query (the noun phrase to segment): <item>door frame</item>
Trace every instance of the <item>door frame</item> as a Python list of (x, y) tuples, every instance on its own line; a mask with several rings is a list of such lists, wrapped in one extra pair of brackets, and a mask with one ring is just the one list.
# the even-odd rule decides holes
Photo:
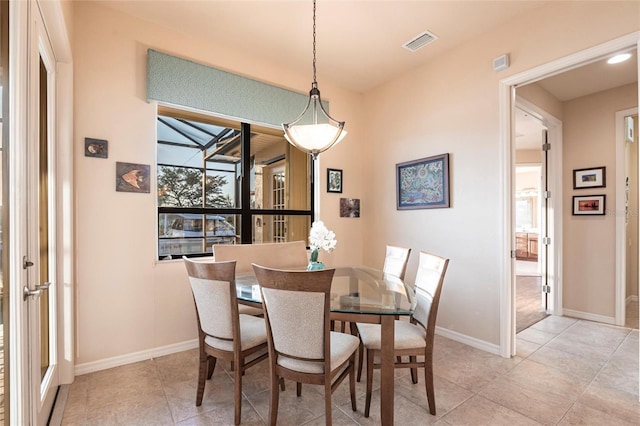
[[(56, 296), (59, 302), (57, 323), (59, 380), (62, 385), (72, 383), (74, 378), (75, 343), (74, 294), (74, 267), (73, 201), (73, 68), (71, 50), (62, 5), (59, 1), (45, 1), (29, 0), (9, 3), (9, 88), (9, 149), (8, 162), (9, 188), (26, 188), (25, 164), (30, 153), (27, 147), (29, 106), (24, 100), (28, 98), (29, 42), (32, 32), (29, 15), (31, 9), (40, 10), (54, 53), (57, 78), (54, 90), (57, 95), (54, 100), (57, 113), (55, 128), (57, 143), (57, 152), (54, 160), (56, 173), (56, 219), (55, 228), (56, 250)], [(22, 267), (22, 258), (26, 251), (26, 199), (20, 191), (10, 191), (8, 211), (9, 219), (6, 230), (9, 234), (8, 261), (9, 333), (8, 363), (9, 368), (5, 374), (9, 379), (9, 410), (7, 414), (12, 424), (28, 424), (30, 414), (29, 393), (29, 366), (25, 355), (28, 349), (27, 310), (22, 298), (22, 287), (26, 279), (26, 274)]]
[(616, 220), (616, 287), (615, 325), (620, 326), (624, 326), (626, 322), (626, 240), (627, 227), (625, 221), (625, 214), (621, 213), (626, 211), (625, 198), (625, 183), (626, 145), (624, 125), (624, 117), (630, 115), (634, 115), (638, 114), (639, 107), (629, 109), (615, 112), (615, 121), (616, 135), (615, 139), (616, 149)]
[[(640, 32), (635, 32), (567, 56), (500, 80), (499, 87), (500, 171), (499, 189), (503, 195), (500, 208), (502, 228), (500, 238), (501, 253), (500, 268), (500, 355), (504, 357), (515, 355), (514, 293), (512, 285), (513, 267), (513, 259), (511, 258), (513, 221), (513, 190), (514, 172), (513, 164), (515, 160), (514, 132), (515, 88), (521, 85), (532, 83), (554, 74), (576, 68), (622, 49), (635, 48), (640, 52)], [(561, 222), (556, 222), (556, 228), (551, 236), (555, 249), (556, 271), (551, 273), (558, 273), (557, 286), (553, 299), (559, 302), (554, 308), (554, 313), (562, 315), (562, 280), (560, 255), (562, 251)], [(553, 216), (562, 218), (558, 211), (562, 205), (562, 198), (558, 198)], [(552, 194), (552, 200), (562, 194)]]

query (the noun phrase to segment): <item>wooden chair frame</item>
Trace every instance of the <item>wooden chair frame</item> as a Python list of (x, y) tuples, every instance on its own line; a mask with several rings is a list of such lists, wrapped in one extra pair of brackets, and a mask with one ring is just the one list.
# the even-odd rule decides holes
[[(199, 359), (198, 382), (196, 400), (196, 406), (200, 406), (202, 402), (206, 380), (211, 379), (215, 368), (217, 359), (223, 359), (231, 362), (234, 367), (234, 400), (235, 404), (234, 421), (237, 426), (241, 421), (242, 383), (242, 377), (247, 369), (266, 359), (268, 355), (267, 342), (242, 351), (241, 346), (241, 334), (235, 280), (235, 261), (215, 262), (199, 262), (183, 257), (189, 277), (229, 282), (230, 290), (230, 306), (232, 318), (233, 351), (225, 351), (210, 346), (204, 341), (208, 335), (203, 331), (194, 294), (194, 302), (198, 327)], [(216, 336), (211, 336), (223, 340), (230, 340)], [(251, 361), (246, 360), (253, 355)], [(263, 355), (258, 353), (264, 351)]]
[[(427, 395), (429, 410), (432, 415), (436, 415), (435, 393), (433, 381), (433, 354), (436, 320), (440, 297), (445, 276), (448, 266), (449, 260), (426, 252), (420, 252), (421, 259), (429, 257), (440, 261), (441, 268), (439, 272), (439, 279), (434, 291), (430, 309), (428, 315), (427, 324), (423, 324), (412, 316), (411, 323), (422, 327), (426, 333), (425, 338), (426, 342), (425, 347), (413, 349), (397, 349), (394, 351), (397, 358), (393, 368), (411, 368), (411, 379), (413, 384), (418, 384), (417, 368), (424, 368), (426, 393)], [(369, 417), (371, 400), (373, 377), (373, 368), (380, 368), (380, 364), (374, 364), (374, 358), (380, 351), (366, 348), (367, 356), (367, 375), (365, 409), (365, 417)], [(409, 356), (409, 362), (403, 362), (401, 356)], [(417, 362), (417, 356), (424, 356), (424, 362)], [(416, 281), (416, 286), (419, 285), (417, 276)]]
[[(383, 273), (389, 273), (390, 265), (389, 259), (395, 254), (402, 253), (404, 258), (403, 266), (399, 276), (400, 279), (404, 281), (408, 263), (412, 248), (408, 248), (386, 245), (385, 260), (383, 267)], [(363, 359), (364, 349), (361, 342), (358, 352), (358, 361), (357, 382), (361, 382), (361, 377), (363, 366)], [(358, 335), (357, 329), (354, 323), (351, 323), (351, 334)], [(401, 363), (401, 358), (399, 355), (396, 360)], [(395, 319), (400, 319), (397, 315)]]
[[(270, 391), (269, 422), (271, 426), (276, 426), (279, 401), (279, 394), (278, 381), (284, 378), (297, 382), (296, 396), (301, 396), (301, 383), (320, 385), (324, 385), (326, 425), (332, 425), (331, 409), (332, 411), (331, 395), (348, 374), (349, 380), (352, 409), (356, 412), (355, 385), (355, 350), (347, 360), (335, 369), (331, 371), (330, 326), (330, 290), (334, 269), (315, 271), (289, 271), (272, 269), (253, 264), (254, 270), (262, 291), (268, 289), (324, 293), (324, 322), (322, 326), (324, 335), (324, 358), (316, 359), (302, 358), (278, 352), (275, 348), (269, 316), (269, 310), (263, 294), (263, 300), (264, 316), (266, 320), (270, 370)], [(318, 374), (306, 373), (288, 369), (277, 364), (277, 360), (280, 355), (299, 360), (324, 363), (324, 373)]]

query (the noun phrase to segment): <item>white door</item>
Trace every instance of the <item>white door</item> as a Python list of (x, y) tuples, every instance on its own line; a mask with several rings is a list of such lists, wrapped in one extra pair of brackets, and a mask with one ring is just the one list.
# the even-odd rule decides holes
[(28, 349), (25, 355), (28, 362), (26, 369), (28, 386), (24, 386), (24, 401), (29, 409), (29, 424), (42, 425), (47, 423), (59, 384), (57, 352), (56, 323), (57, 309), (56, 286), (55, 214), (56, 210), (55, 159), (55, 61), (37, 2), (30, 2), (28, 17), (29, 25), (29, 46), (27, 95), (28, 103), (27, 116), (28, 128), (25, 160), (26, 164), (26, 250), (23, 267), (26, 272), (23, 287), (23, 297)]

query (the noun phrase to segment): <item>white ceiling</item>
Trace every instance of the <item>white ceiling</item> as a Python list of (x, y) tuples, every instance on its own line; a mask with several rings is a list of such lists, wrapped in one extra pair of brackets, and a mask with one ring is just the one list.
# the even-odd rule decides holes
[[(317, 80), (321, 89), (323, 80), (362, 93), (434, 58), (445, 51), (479, 36), (493, 27), (553, 1), (524, 1), (344, 0), (318, 0), (316, 16), (317, 58)], [(284, 63), (292, 70), (312, 78), (312, 0), (95, 0), (114, 9), (195, 37), (211, 40), (268, 62)], [(571, 99), (637, 81), (637, 61), (635, 57), (624, 63), (612, 66), (601, 61), (537, 82), (562, 102)], [(517, 146), (532, 147), (538, 145), (541, 124), (522, 114), (517, 114)], [(401, 46), (426, 30), (439, 38), (413, 53)], [(494, 58), (487, 58), (489, 67)]]

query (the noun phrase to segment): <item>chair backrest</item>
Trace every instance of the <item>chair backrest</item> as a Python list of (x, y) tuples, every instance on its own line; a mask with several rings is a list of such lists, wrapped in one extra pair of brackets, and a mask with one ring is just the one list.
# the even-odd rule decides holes
[(394, 275), (403, 280), (406, 272), (408, 260), (411, 252), (411, 248), (406, 248), (387, 245), (385, 259), (383, 268), (383, 272)]
[(278, 269), (305, 269), (308, 263), (308, 259), (305, 241), (294, 241), (292, 242), (253, 244), (223, 245), (214, 245), (213, 248), (214, 257), (216, 261), (221, 261), (236, 260), (236, 274), (253, 273), (252, 263)]
[(196, 307), (199, 329), (207, 335), (226, 340), (238, 339), (239, 334), (239, 317), (236, 297), (235, 274), (236, 261), (214, 262), (199, 262), (183, 257), (187, 271)]
[(412, 318), (421, 324), (426, 329), (428, 337), (434, 335), (436, 319), (440, 296), (445, 274), (448, 266), (449, 260), (426, 252), (420, 252), (419, 264), (416, 277), (415, 284), (416, 307), (413, 314)]
[(335, 269), (312, 271), (288, 271), (268, 268), (254, 264), (253, 268), (261, 288), (270, 351), (274, 350), (274, 356), (283, 355), (308, 360), (329, 362), (330, 304), (330, 288)]

